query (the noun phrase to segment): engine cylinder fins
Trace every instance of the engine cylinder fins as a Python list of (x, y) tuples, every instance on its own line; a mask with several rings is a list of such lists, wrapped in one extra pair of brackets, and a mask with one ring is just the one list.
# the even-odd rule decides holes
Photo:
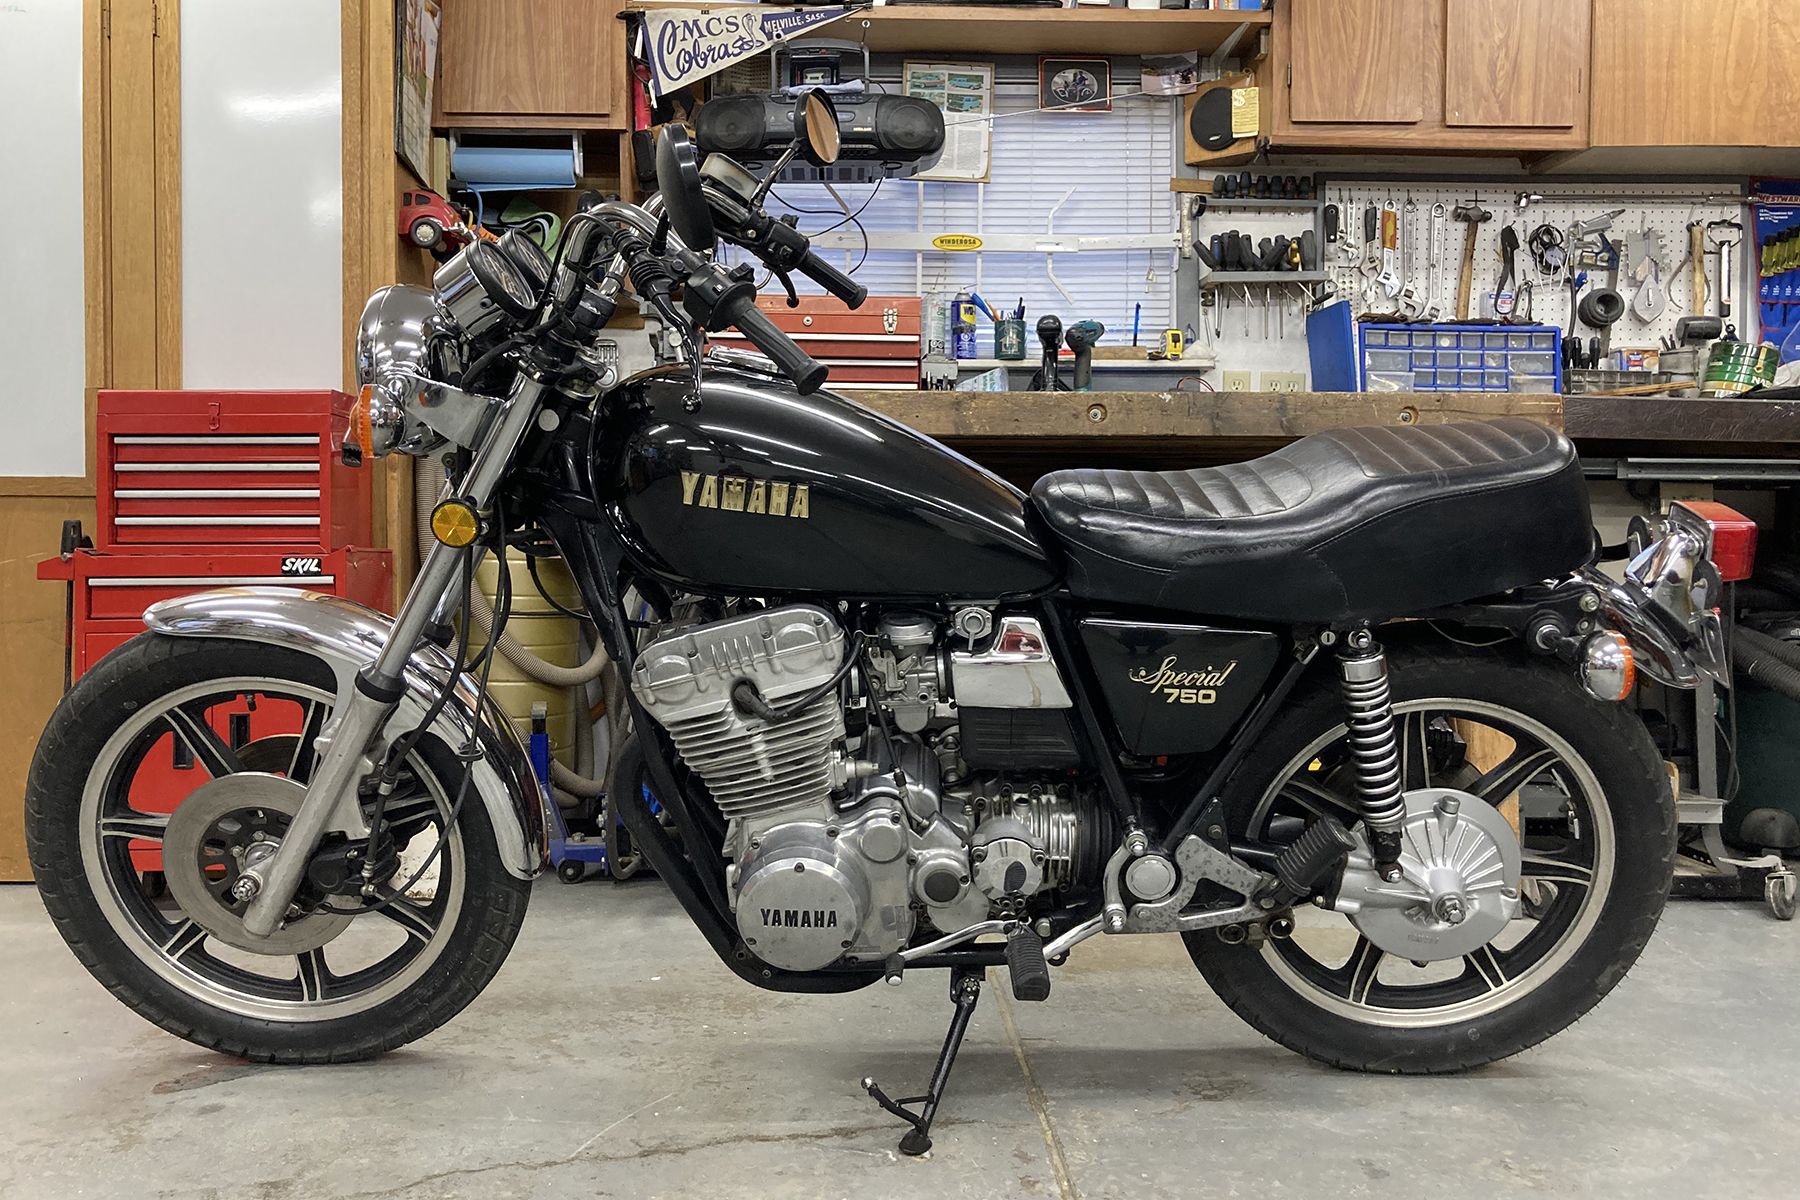
[(1386, 657), (1364, 634), (1362, 647), (1340, 656), (1341, 689), (1359, 804), (1359, 813), (1372, 832), (1381, 834), (1384, 843), (1397, 837), (1407, 814), (1403, 792), (1400, 749), (1393, 712)]
[(1003, 818), (1015, 818), (1023, 824), (1023, 837), (1043, 853), (1042, 878), (1038, 886), (1061, 888), (1079, 882), (1097, 880), (1110, 852), (1108, 845), (1117, 841), (1110, 808), (1078, 795), (1065, 785), (1014, 790), (1010, 785), (989, 780), (963, 799), (971, 811), (972, 827), (978, 838), (984, 824)]
[(793, 806), (823, 800), (835, 786), (835, 745), (846, 737), (842, 709), (834, 703), (822, 703), (786, 722), (773, 726), (752, 719), (736, 720), (715, 713), (685, 721), (671, 721), (666, 726), (683, 761), (704, 781), (716, 804), (727, 819), (769, 815)]

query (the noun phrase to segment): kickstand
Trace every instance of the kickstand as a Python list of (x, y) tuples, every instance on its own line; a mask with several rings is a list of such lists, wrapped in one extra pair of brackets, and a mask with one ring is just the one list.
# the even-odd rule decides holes
[[(895, 1100), (886, 1095), (873, 1078), (865, 1077), (861, 1085), (881, 1107), (910, 1124), (912, 1128), (900, 1141), (898, 1149), (908, 1156), (922, 1155), (931, 1149), (932, 1143), (929, 1133), (951, 1071), (979, 997), (984, 973), (983, 969), (952, 968), (950, 984), (950, 997), (955, 1006), (948, 1031), (926, 1094)], [(907, 1105), (922, 1105), (918, 1113), (910, 1112)]]

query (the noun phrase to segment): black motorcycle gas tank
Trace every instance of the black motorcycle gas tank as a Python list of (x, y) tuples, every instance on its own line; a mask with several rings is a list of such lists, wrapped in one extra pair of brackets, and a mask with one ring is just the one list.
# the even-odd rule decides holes
[(672, 368), (639, 375), (608, 401), (594, 478), (625, 542), (640, 561), (673, 583), (693, 590), (985, 599), (1045, 589), (1059, 578), (1055, 561), (1028, 529), (1024, 495), (955, 452), (875, 412), (824, 391), (803, 398), (782, 380), (743, 372), (710, 369), (698, 405), (692, 404), (689, 374)]

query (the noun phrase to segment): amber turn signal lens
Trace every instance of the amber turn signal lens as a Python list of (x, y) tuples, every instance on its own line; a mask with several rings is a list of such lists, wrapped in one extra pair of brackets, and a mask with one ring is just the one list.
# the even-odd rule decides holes
[(442, 544), (455, 548), (461, 548), (471, 545), (480, 534), (480, 520), (473, 506), (466, 501), (458, 499), (450, 499), (442, 502), (433, 510), (430, 523), (433, 534)]
[(1581, 681), (1585, 689), (1597, 699), (1614, 702), (1624, 700), (1631, 692), (1635, 682), (1635, 660), (1628, 638), (1614, 631), (1606, 630), (1595, 634), (1584, 644), (1578, 668)]
[(353, 405), (350, 415), (349, 441), (353, 442), (363, 457), (373, 452), (371, 411), (373, 384), (365, 384), (361, 387), (357, 402)]

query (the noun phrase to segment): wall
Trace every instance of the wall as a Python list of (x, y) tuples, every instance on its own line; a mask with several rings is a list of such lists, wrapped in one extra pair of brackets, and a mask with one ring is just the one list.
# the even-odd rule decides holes
[(7, 178), (30, 187), (12, 196), (20, 222), (0, 243), (0, 339), (11, 348), (0, 384), (0, 419), (8, 433), (0, 442), (0, 476), (78, 476), (84, 474), (85, 416), (82, 395), (84, 365), (82, 191), (82, 9), (79, 0), (42, 0), (29, 4), (0, 4), (0, 111), (10, 115), (0, 123), (0, 160)]
[(190, 388), (338, 387), (342, 363), (343, 203), (340, 14), (337, 4), (252, 0), (183, 0), (181, 20), (183, 386)]

